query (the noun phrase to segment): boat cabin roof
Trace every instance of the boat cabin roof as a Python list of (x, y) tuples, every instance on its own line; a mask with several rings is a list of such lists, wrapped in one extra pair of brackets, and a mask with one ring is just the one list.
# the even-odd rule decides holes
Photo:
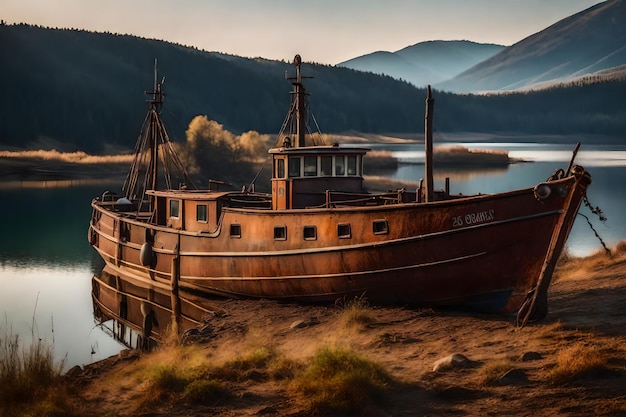
[(232, 194), (232, 191), (218, 191), (196, 190), (147, 190), (145, 194), (151, 195), (157, 197), (162, 197), (182, 199), (195, 200), (202, 200), (206, 201), (217, 200), (221, 197)]
[(269, 150), (269, 153), (274, 155), (285, 154), (313, 155), (342, 154), (350, 154), (352, 155), (357, 154), (364, 155), (371, 149), (364, 147), (341, 147), (337, 144), (329, 146), (294, 147), (287, 147), (273, 148)]

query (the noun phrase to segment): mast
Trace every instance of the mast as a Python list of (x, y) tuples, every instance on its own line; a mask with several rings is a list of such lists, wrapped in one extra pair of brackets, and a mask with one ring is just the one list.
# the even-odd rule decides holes
[[(312, 78), (314, 77), (303, 76), (301, 70), (302, 59), (300, 55), (294, 55), (293, 64), (296, 68), (296, 75), (292, 77), (285, 75), (285, 79), (290, 81), (294, 89), (290, 93), (291, 97), (289, 110), (278, 135), (277, 146), (286, 147), (301, 147), (323, 145), (324, 141), (314, 116), (309, 110), (308, 103), (308, 93), (303, 83), (304, 79)], [(307, 121), (310, 116), (316, 126), (316, 131), (312, 131)], [(307, 139), (307, 132), (309, 136)]]
[(156, 60), (155, 58), (154, 77), (154, 90), (146, 93), (148, 94), (152, 94), (152, 98), (150, 101), (150, 116), (149, 141), (151, 158), (150, 159), (150, 169), (149, 167), (150, 177), (148, 182), (151, 190), (158, 190), (158, 176), (159, 140), (160, 121), (159, 114), (161, 110), (163, 102), (163, 95), (161, 89), (161, 84), (157, 82), (157, 73)]
[(434, 98), (432, 97), (431, 86), (428, 84), (427, 91), (425, 123), (425, 173), (426, 183), (425, 196), (426, 202), (430, 202), (434, 200), (433, 191), (434, 186), (433, 183), (433, 139), (432, 134), (433, 124)]
[[(152, 98), (148, 99), (149, 108), (136, 144), (134, 158), (123, 188), (126, 198), (130, 200), (136, 199), (140, 201), (139, 208), (143, 204), (148, 190), (156, 190), (160, 188), (173, 189), (172, 174), (177, 174), (177, 179), (181, 181), (180, 186), (195, 188), (191, 180), (178, 156), (161, 119), (160, 114), (164, 100), (164, 94), (162, 90), (163, 79), (160, 83), (157, 82), (156, 61), (155, 59), (154, 82), (154, 87), (152, 91), (144, 91)], [(150, 196), (149, 200), (150, 210), (154, 209), (154, 196)]]
[(304, 97), (306, 93), (305, 89), (302, 83), (301, 68), (302, 61), (299, 54), (294, 57), (294, 65), (296, 68), (296, 80), (293, 84), (294, 86), (294, 90), (296, 106), (296, 140), (295, 147), (302, 147), (306, 146), (306, 140), (305, 135), (306, 131), (305, 122), (306, 113)]

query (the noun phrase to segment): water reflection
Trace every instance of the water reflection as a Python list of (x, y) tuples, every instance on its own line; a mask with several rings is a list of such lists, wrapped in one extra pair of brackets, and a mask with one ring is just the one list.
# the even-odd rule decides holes
[(192, 337), (210, 329), (205, 324), (219, 309), (212, 307), (206, 297), (201, 297), (186, 291), (173, 292), (168, 286), (143, 281), (117, 274), (106, 267), (92, 278), (92, 291), (94, 315), (100, 324), (108, 328), (112, 336), (129, 347), (148, 349), (156, 342), (163, 340), (171, 329), (177, 328), (180, 335)]
[(48, 189), (65, 188), (85, 186), (104, 185), (112, 184), (110, 179), (65, 179), (63, 180), (42, 180), (40, 181), (24, 180), (4, 181), (0, 182), (0, 190), (23, 189)]

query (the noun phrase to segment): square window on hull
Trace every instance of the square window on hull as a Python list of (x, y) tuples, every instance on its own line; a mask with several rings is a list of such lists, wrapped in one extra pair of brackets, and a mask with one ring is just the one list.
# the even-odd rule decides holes
[(233, 238), (241, 238), (241, 226), (238, 224), (231, 224), (230, 227), (230, 237)]
[(277, 240), (286, 240), (287, 235), (286, 228), (285, 226), (275, 226), (274, 229), (274, 239)]
[(304, 240), (315, 240), (317, 239), (317, 235), (316, 226), (304, 226), (303, 233)]
[(346, 224), (338, 224), (337, 230), (338, 234), (339, 239), (346, 239), (351, 237), (351, 229), (350, 224), (344, 223)]

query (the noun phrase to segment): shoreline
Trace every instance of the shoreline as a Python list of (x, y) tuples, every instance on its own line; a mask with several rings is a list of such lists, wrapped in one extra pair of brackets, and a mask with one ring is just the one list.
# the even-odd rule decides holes
[[(80, 369), (73, 369), (66, 377), (78, 390), (81, 404), (87, 412), (108, 410), (115, 415), (123, 416), (146, 407), (155, 415), (185, 416), (190, 415), (306, 415), (307, 401), (290, 381), (310, 364), (310, 358), (322, 349), (349, 351), (378, 365), (389, 373), (384, 402), (368, 402), (359, 414), (376, 416), (393, 415), (485, 415), (489, 414), (522, 415), (622, 415), (626, 413), (626, 295), (626, 242), (614, 247), (612, 259), (599, 252), (588, 257), (564, 259), (559, 263), (550, 292), (550, 311), (547, 318), (522, 328), (515, 327), (514, 318), (443, 309), (363, 306), (355, 310), (339, 305), (315, 306), (257, 300), (209, 299), (216, 312), (207, 322), (206, 341), (181, 348), (165, 345), (150, 353), (129, 350)], [(173, 372), (186, 372), (206, 360), (206, 375), (215, 375), (225, 391), (232, 394), (208, 402), (190, 403), (175, 390), (162, 397), (149, 395), (150, 381), (139, 383), (151, 367), (165, 367)], [(273, 377), (268, 362), (255, 362), (246, 373), (236, 369), (260, 351), (270, 352), (288, 363), (298, 363), (286, 377)], [(464, 365), (436, 365), (454, 353), (467, 359)], [(597, 367), (579, 371), (580, 361), (599, 360)]]

